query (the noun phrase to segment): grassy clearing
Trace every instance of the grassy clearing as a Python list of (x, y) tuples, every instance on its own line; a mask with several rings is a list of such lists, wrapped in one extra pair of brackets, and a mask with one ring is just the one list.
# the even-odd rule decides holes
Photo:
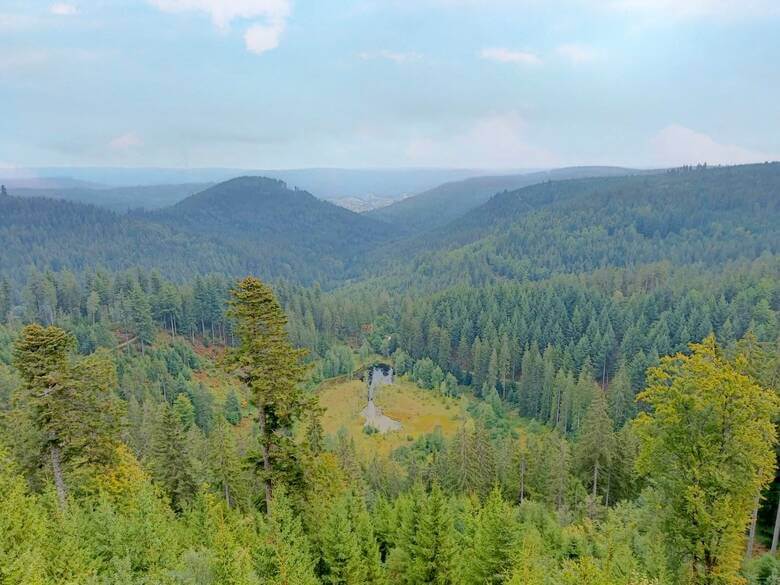
[(324, 384), (319, 392), (320, 404), (326, 409), (322, 420), (325, 433), (335, 435), (343, 426), (354, 439), (359, 454), (366, 456), (376, 453), (387, 455), (394, 449), (409, 442), (428, 432), (432, 432), (439, 425), (446, 437), (456, 432), (465, 411), (462, 400), (443, 397), (419, 388), (409, 381), (401, 380), (395, 384), (381, 387), (375, 402), (386, 415), (401, 422), (402, 430), (381, 435), (366, 435), (363, 431), (364, 420), (359, 414), (366, 405), (366, 384), (358, 380), (332, 382)]

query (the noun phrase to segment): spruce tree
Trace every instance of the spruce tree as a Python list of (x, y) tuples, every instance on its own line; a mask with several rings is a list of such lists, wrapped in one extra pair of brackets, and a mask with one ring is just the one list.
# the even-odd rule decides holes
[(290, 434), (291, 427), (312, 404), (313, 400), (300, 386), (306, 371), (301, 361), (305, 351), (293, 348), (289, 341), (285, 327), (287, 319), (271, 289), (257, 278), (248, 277), (238, 283), (231, 293), (228, 314), (234, 321), (239, 344), (226, 355), (225, 364), (250, 390), (253, 404), (257, 410), (258, 438), (260, 445), (260, 474), (265, 490), (266, 509), (270, 510), (274, 478), (285, 468), (294, 463), (288, 459), (292, 449)]
[(158, 414), (152, 438), (151, 458), (150, 465), (153, 477), (169, 496), (174, 509), (181, 510), (194, 494), (196, 489), (194, 475), (187, 442), (186, 432), (180, 418), (167, 403), (163, 403)]
[(456, 548), (455, 548), (453, 519), (447, 498), (439, 485), (434, 483), (421, 508), (417, 528), (414, 556), (411, 565), (411, 573), (409, 581), (422, 585), (449, 585), (457, 582), (455, 563)]
[(516, 515), (511, 506), (503, 500), (499, 488), (495, 487), (491, 492), (477, 516), (475, 530), (467, 553), (462, 560), (464, 567), (465, 583), (469, 585), (483, 585), (503, 583), (512, 560), (512, 552), (518, 540)]
[(22, 330), (14, 348), (14, 362), (24, 385), (26, 402), (23, 406), (30, 409), (31, 418), (41, 439), (39, 456), (49, 460), (60, 505), (65, 508), (67, 499), (66, 470), (90, 471), (81, 468), (111, 463), (118, 442), (119, 410), (111, 391), (117, 380), (113, 363), (107, 354), (101, 353), (74, 362), (70, 357), (76, 342), (71, 334), (53, 326), (28, 325)]
[(226, 420), (231, 424), (235, 426), (241, 421), (242, 415), (240, 402), (237, 394), (235, 390), (231, 390), (228, 394), (224, 406), (224, 415)]
[(613, 423), (608, 414), (605, 393), (598, 387), (584, 418), (577, 444), (577, 463), (583, 474), (588, 477), (591, 488), (591, 495), (593, 503), (597, 502), (600, 474), (608, 472), (615, 449), (615, 441)]

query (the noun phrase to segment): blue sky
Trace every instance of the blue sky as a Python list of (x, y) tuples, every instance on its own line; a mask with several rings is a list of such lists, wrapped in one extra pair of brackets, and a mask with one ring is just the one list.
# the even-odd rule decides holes
[(221, 166), (257, 168), (434, 166), (438, 167), (533, 168), (578, 164), (668, 165), (697, 162), (734, 163), (780, 159), (780, 2), (774, 0), (249, 0), (1, 0), (0, 5), (0, 166), (86, 165)]

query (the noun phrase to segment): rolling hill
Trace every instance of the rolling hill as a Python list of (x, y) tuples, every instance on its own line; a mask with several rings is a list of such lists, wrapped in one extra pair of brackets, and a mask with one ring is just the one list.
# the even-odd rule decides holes
[(390, 226), (321, 200), (304, 191), (288, 189), (282, 181), (258, 177), (243, 177), (213, 186), (165, 209), (149, 212), (139, 211), (121, 214), (92, 205), (43, 197), (17, 197), (12, 193), (0, 198), (0, 244), (4, 251), (0, 263), (0, 272), (21, 280), (29, 266), (57, 270), (68, 268), (77, 271), (98, 266), (119, 271), (134, 266), (159, 268), (168, 278), (183, 279), (193, 275), (214, 272), (232, 275), (255, 273), (268, 278), (283, 278), (308, 284), (316, 280), (324, 283), (349, 276), (354, 259), (393, 235)]
[(268, 273), (296, 280), (303, 274), (309, 274), (318, 279), (329, 279), (335, 275), (346, 276), (354, 260), (394, 234), (390, 226), (317, 198), (305, 191), (287, 188), (283, 181), (261, 177), (241, 177), (221, 183), (192, 196), (169, 208), (145, 216), (154, 220), (191, 233), (208, 235), (241, 251), (242, 256), (252, 257), (261, 256)]
[(656, 171), (643, 171), (618, 167), (571, 167), (539, 172), (508, 175), (474, 177), (463, 180), (445, 183), (434, 188), (386, 206), (366, 212), (367, 216), (390, 223), (410, 233), (419, 233), (445, 225), (488, 201), (494, 194), (544, 182), (589, 177), (603, 177), (650, 173)]
[(427, 282), (442, 286), (458, 282), (479, 283), (496, 279), (541, 279), (557, 273), (582, 273), (609, 267), (629, 267), (665, 260), (677, 265), (711, 266), (780, 251), (780, 162), (732, 167), (679, 169), (651, 175), (591, 178), (543, 183), (495, 195), (488, 202), (443, 227), (395, 243), (394, 247), (379, 250), (373, 260), (377, 274), (387, 272), (390, 265), (405, 282)]

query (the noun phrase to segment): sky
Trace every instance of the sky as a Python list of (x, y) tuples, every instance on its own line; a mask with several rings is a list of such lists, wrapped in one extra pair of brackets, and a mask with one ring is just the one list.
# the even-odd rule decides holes
[(647, 167), (698, 163), (723, 164), (780, 160), (780, 0), (68, 0), (62, 1), (0, 0), (0, 168), (39, 166), (115, 166), (289, 168), (318, 167), (420, 167), (514, 169), (590, 164), (610, 164)]

